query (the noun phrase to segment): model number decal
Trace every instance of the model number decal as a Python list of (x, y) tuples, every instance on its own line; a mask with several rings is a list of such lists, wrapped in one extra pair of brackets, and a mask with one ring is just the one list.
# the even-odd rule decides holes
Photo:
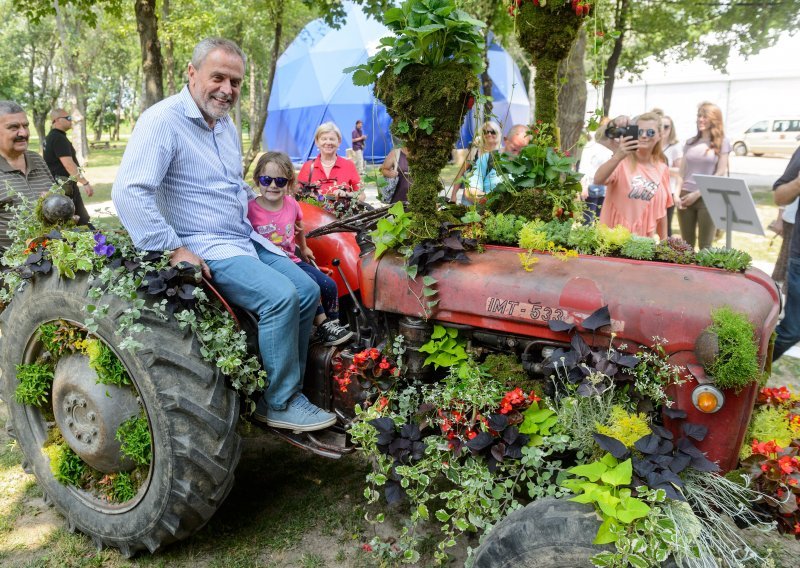
[(540, 302), (532, 303), (526, 303), (492, 297), (488, 297), (486, 304), (486, 311), (490, 314), (500, 314), (519, 318), (546, 321), (555, 320), (564, 320), (565, 312), (560, 308), (553, 308), (549, 306), (543, 306)]

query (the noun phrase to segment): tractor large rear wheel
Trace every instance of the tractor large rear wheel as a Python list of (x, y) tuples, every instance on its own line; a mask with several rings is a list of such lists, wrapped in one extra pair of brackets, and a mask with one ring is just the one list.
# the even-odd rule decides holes
[(92, 371), (75, 355), (58, 361), (55, 372), (59, 386), (54, 384), (49, 402), (41, 407), (16, 402), (17, 366), (47, 358), (39, 329), (42, 324), (63, 321), (80, 328), (86, 317), (88, 278), (84, 273), (73, 280), (59, 277), (55, 270), (50, 274), (35, 277), (13, 300), (1, 316), (0, 365), (2, 372), (2, 395), (9, 408), (10, 422), (7, 428), (22, 449), (26, 471), (33, 473), (46, 496), (67, 520), (69, 528), (89, 535), (98, 547), (109, 546), (128, 556), (145, 549), (153, 552), (170, 543), (186, 538), (208, 522), (230, 491), (241, 449), (241, 440), (236, 431), (240, 400), (217, 370), (203, 361), (196, 339), (189, 331), (181, 331), (174, 321), (165, 322), (155, 318), (142, 320), (152, 331), (138, 337), (145, 346), (134, 353), (119, 348), (116, 321), (129, 306), (115, 295), (99, 300), (110, 305), (109, 315), (101, 320), (94, 336), (110, 348), (124, 366), (135, 387), (127, 396), (147, 419), (152, 443), (152, 458), (134, 495), (121, 502), (112, 502), (83, 487), (60, 482), (54, 475), (46, 448), (54, 438), (65, 441), (81, 459), (93, 463), (100, 454), (100, 469), (113, 474), (124, 469), (114, 452), (115, 410), (110, 410), (97, 394), (92, 394), (93, 385), (84, 377)]

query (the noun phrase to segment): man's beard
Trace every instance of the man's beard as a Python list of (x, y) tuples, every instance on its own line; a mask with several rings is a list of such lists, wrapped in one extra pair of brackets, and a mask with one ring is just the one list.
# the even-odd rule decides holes
[[(209, 116), (215, 119), (220, 119), (227, 115), (235, 101), (233, 96), (225, 96), (213, 95), (208, 97), (203, 101), (202, 110)], [(228, 107), (224, 110), (219, 108), (213, 101), (223, 102), (224, 97), (224, 102), (228, 102)]]

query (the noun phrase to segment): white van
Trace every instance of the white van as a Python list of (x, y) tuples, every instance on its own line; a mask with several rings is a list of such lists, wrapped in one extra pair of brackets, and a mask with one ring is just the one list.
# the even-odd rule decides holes
[(743, 156), (749, 153), (759, 156), (766, 154), (774, 154), (786, 156), (791, 156), (800, 144), (800, 117), (791, 117), (789, 118), (777, 118), (758, 121), (750, 127), (738, 138), (733, 142), (733, 150), (736, 155)]

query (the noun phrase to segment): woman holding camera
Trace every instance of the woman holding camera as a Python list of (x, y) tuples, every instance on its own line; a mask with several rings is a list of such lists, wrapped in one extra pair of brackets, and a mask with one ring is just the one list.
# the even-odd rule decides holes
[(731, 150), (731, 145), (724, 135), (722, 112), (716, 105), (705, 101), (699, 107), (696, 120), (697, 134), (685, 143), (679, 176), (683, 179), (677, 213), (682, 238), (692, 246), (699, 241), (699, 249), (709, 248), (714, 238), (715, 228), (713, 221), (702, 199), (694, 178), (695, 174), (722, 176), (727, 175), (729, 154)]
[(619, 126), (621, 117), (612, 122), (607, 131), (608, 138), (620, 138), (617, 148), (611, 158), (597, 169), (593, 182), (597, 185), (606, 185), (606, 197), (600, 215), (599, 222), (610, 227), (622, 225), (636, 235), (650, 237), (656, 235), (663, 240), (667, 235), (666, 210), (673, 202), (670, 192), (669, 171), (661, 147), (661, 119), (656, 113), (646, 113), (639, 116), (627, 131)]

